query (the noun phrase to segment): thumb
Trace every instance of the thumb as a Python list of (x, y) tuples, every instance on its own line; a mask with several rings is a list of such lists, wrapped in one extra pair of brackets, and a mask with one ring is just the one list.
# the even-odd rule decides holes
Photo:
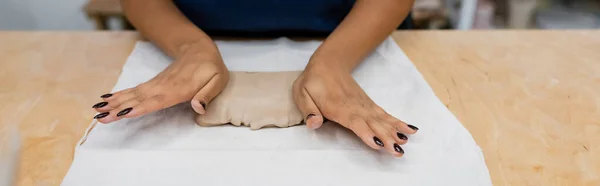
[(305, 88), (299, 88), (303, 86), (297, 86), (297, 90), (293, 90), (295, 91), (294, 98), (298, 108), (300, 111), (308, 128), (315, 129), (316, 129), (322, 126), (323, 122), (323, 117), (319, 109), (314, 102), (312, 98), (308, 92)]
[(220, 73), (213, 76), (196, 94), (191, 101), (191, 104), (194, 111), (200, 114), (206, 114), (206, 105), (220, 93), (227, 83), (228, 79), (228, 75)]

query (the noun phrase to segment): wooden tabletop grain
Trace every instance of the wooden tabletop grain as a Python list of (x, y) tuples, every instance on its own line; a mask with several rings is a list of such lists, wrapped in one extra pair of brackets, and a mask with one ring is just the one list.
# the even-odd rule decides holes
[[(494, 185), (569, 185), (600, 185), (600, 31), (410, 31), (393, 33), (393, 37), (414, 63), (440, 99), (468, 129), (483, 150)], [(140, 36), (134, 32), (0, 32), (0, 127), (5, 128), (13, 127), (20, 131), (21, 145), (18, 167), (17, 186), (60, 185), (73, 159), (74, 147), (92, 120), (94, 111), (89, 107), (98, 101), (98, 96), (111, 90), (129, 53)]]

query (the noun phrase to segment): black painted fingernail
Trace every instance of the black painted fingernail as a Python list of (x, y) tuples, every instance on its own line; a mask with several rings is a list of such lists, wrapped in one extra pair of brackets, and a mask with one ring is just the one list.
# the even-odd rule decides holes
[(112, 94), (108, 93), (110, 94), (105, 94), (100, 97), (102, 98), (108, 98), (112, 96), (114, 94)]
[(201, 101), (199, 101), (203, 108), (206, 109), (206, 103), (205, 103)]
[(393, 146), (395, 151), (399, 153), (402, 153), (403, 155), (404, 151), (398, 144), (394, 144)]
[(415, 130), (419, 130), (419, 128), (413, 125), (408, 124), (408, 128), (409, 127), (414, 130), (417, 131)]
[(105, 113), (96, 114), (98, 115), (94, 116), (94, 119), (98, 119), (103, 118), (109, 115), (109, 112), (103, 112)]
[(131, 110), (132, 112), (132, 108), (130, 107), (128, 108), (127, 108), (123, 110), (118, 113), (117, 112), (117, 117), (118, 117), (128, 114)]
[(408, 138), (405, 134), (399, 133), (397, 133), (398, 138), (402, 140), (408, 140)]
[(107, 105), (109, 103), (107, 102), (102, 102), (98, 103), (92, 106), (92, 108), (101, 108)]
[(373, 137), (374, 142), (379, 146), (383, 147), (384, 145), (382, 141), (377, 137)]

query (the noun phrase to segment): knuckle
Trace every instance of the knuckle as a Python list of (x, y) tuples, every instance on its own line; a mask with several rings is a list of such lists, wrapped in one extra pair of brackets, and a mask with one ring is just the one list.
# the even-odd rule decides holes
[(388, 130), (393, 131), (399, 131), (401, 125), (399, 125), (400, 123), (396, 120), (383, 119), (382, 122), (386, 123), (386, 125), (388, 129)]
[(292, 94), (295, 96), (293, 97), (302, 96), (303, 92), (302, 93), (302, 88), (301, 86), (296, 84), (295, 82), (292, 87)]
[(355, 114), (349, 114), (347, 117), (347, 121), (344, 122), (347, 128), (352, 129), (353, 129), (357, 126), (355, 125), (358, 124), (361, 122), (362, 118), (359, 116)]
[(206, 103), (208, 102), (208, 97), (205, 95), (196, 95), (195, 98), (196, 99), (199, 101)]
[(293, 85), (294, 87), (298, 87), (302, 86), (302, 77), (299, 77), (301, 78), (296, 78), (298, 79), (294, 80)]
[(398, 128), (399, 127), (403, 127), (401, 126), (407, 125), (405, 123), (400, 120), (396, 119), (397, 118), (392, 118), (390, 121), (392, 125)]
[[(320, 110), (323, 115), (329, 117), (329, 119), (335, 120), (346, 119), (343, 114), (344, 114), (343, 111), (338, 110), (340, 109), (335, 109), (337, 107), (334, 107), (331, 103), (326, 101), (322, 102), (315, 101), (315, 103)], [(333, 108), (335, 108), (334, 109), (330, 109)]]
[(168, 106), (164, 100), (166, 99), (165, 96), (166, 95), (160, 94), (158, 95), (156, 95), (151, 98), (153, 100), (150, 104), (150, 105), (155, 104), (157, 108), (163, 109), (168, 107)]
[(382, 119), (382, 120), (387, 122), (393, 125), (397, 125), (402, 123), (401, 121), (397, 119), (393, 116), (389, 114), (385, 114), (385, 115), (379, 117)]
[(387, 117), (389, 116), (385, 110), (380, 107), (376, 107), (372, 110), (374, 110), (374, 113), (381, 117)]
[(391, 125), (387, 125), (389, 126), (388, 129), (392, 134), (394, 134), (400, 131), (400, 129), (399, 131), (400, 127), (396, 125), (390, 124)]
[(153, 96), (153, 98), (156, 102), (161, 103), (165, 101), (165, 95), (163, 94), (160, 94)]
[(159, 106), (160, 108), (164, 108), (165, 100), (165, 95), (161, 94), (159, 94), (152, 97), (153, 102)]
[(397, 132), (401, 131), (400, 128), (401, 130), (400, 126), (396, 125), (391, 125), (389, 129), (390, 131)]
[(131, 89), (131, 91), (139, 91), (146, 92), (147, 90), (152, 88), (153, 86), (153, 85), (147, 82), (146, 82), (144, 83), (143, 83)]
[(381, 120), (375, 117), (374, 118), (370, 118), (367, 122), (370, 126), (374, 126), (381, 127), (382, 125), (382, 124)]
[(359, 115), (352, 113), (353, 114), (349, 114), (348, 117), (348, 122), (354, 123), (356, 122), (360, 122), (361, 119), (362, 121), (362, 117)]
[(230, 78), (229, 73), (228, 71), (220, 71), (215, 74), (215, 79), (221, 82), (228, 82)]
[(133, 96), (134, 94), (134, 100), (139, 102), (143, 102), (143, 101), (146, 97), (147, 96), (143, 93), (141, 92), (144, 92), (139, 89), (135, 88), (132, 91)]

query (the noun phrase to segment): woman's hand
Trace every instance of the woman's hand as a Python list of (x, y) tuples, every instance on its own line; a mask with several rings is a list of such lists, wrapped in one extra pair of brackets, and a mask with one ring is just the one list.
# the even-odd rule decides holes
[(101, 95), (103, 101), (96, 104), (92, 107), (101, 113), (93, 117), (102, 123), (109, 123), (124, 118), (130, 118), (140, 116), (184, 102), (192, 100), (191, 103), (194, 110), (201, 114), (205, 113), (204, 106), (220, 93), (228, 81), (229, 77), (227, 69), (218, 53), (204, 53), (191, 49), (184, 53), (164, 70), (152, 79), (135, 87), (109, 94)]
[(407, 124), (395, 118), (387, 113), (370, 99), (353, 78), (349, 72), (320, 65), (309, 65), (302, 74), (295, 82), (293, 86), (293, 91), (295, 102), (305, 118), (305, 122), (309, 128), (316, 129), (322, 125), (324, 118), (335, 122), (353, 131), (366, 144), (374, 149), (384, 148), (389, 152), (396, 156), (401, 156), (405, 152), (399, 145), (406, 144), (408, 137), (404, 134), (414, 134), (419, 128)]

